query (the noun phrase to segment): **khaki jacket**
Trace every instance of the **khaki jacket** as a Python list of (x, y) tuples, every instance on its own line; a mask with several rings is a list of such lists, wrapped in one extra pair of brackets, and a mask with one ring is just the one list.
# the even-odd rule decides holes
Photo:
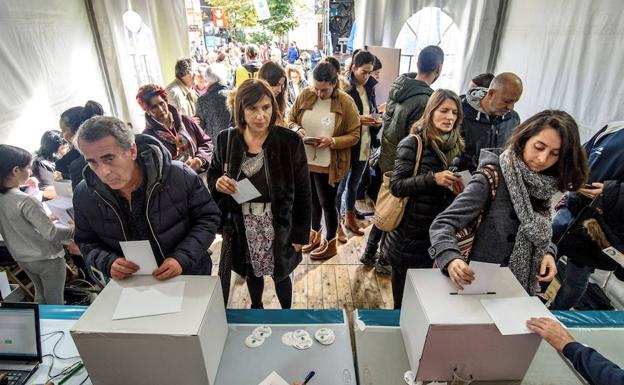
[[(335, 87), (331, 102), (330, 111), (336, 114), (335, 119), (335, 125), (332, 137), (336, 143), (331, 146), (331, 161), (329, 167), (329, 183), (333, 185), (345, 177), (349, 170), (350, 164), (350, 148), (358, 142), (360, 137), (360, 120), (358, 111), (355, 103), (351, 97), (343, 91)], [(312, 109), (317, 100), (317, 95), (312, 87), (306, 87), (298, 96), (290, 110), (288, 117), (288, 127), (293, 128), (300, 127), (304, 111)]]

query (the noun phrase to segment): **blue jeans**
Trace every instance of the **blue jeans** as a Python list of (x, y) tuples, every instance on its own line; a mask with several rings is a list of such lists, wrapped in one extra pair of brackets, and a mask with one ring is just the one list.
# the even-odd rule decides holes
[[(551, 310), (568, 310), (576, 304), (582, 297), (587, 289), (590, 277), (594, 270), (594, 268), (589, 266), (577, 266), (568, 259), (568, 262), (565, 269), (566, 275), (554, 300), (550, 307)], [(558, 265), (562, 265), (560, 261)]]
[(558, 242), (570, 223), (574, 220), (574, 216), (567, 207), (563, 207), (557, 211), (552, 221), (552, 228), (553, 232), (552, 239), (554, 243)]
[(358, 185), (363, 173), (366, 168), (367, 163), (366, 161), (352, 160), (350, 169), (347, 175), (343, 178), (338, 187), (336, 199), (336, 206), (340, 215), (342, 215), (341, 207), (344, 193), (344, 198), (346, 210), (354, 211)]

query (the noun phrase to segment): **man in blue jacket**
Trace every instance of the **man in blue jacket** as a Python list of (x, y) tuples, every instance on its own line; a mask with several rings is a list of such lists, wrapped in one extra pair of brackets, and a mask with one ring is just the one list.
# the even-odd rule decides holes
[(565, 356), (572, 364), (576, 371), (580, 373), (587, 382), (591, 385), (624, 385), (624, 371), (612, 362), (593, 349), (575, 341), (574, 339), (560, 323), (550, 318), (531, 318), (527, 323), (527, 327), (542, 337), (554, 348)]
[(121, 120), (111, 117), (98, 117), (87, 120), (80, 128), (76, 136), (76, 144), (89, 165), (84, 170), (84, 179), (77, 187), (73, 198), (76, 228), (75, 238), (88, 264), (95, 267), (107, 276), (117, 280), (127, 278), (140, 268), (125, 258), (120, 245), (121, 241), (148, 240), (155, 255), (158, 268), (151, 274), (158, 279), (165, 280), (181, 274), (190, 275), (211, 274), (212, 264), (208, 248), (213, 241), (220, 219), (220, 211), (202, 181), (192, 169), (179, 161), (172, 161), (168, 152), (157, 140), (145, 135), (136, 135)]
[(298, 59), (299, 59), (300, 54), (295, 41), (292, 41), (288, 49), (287, 56), (287, 60), (289, 64), (294, 64), (294, 62)]

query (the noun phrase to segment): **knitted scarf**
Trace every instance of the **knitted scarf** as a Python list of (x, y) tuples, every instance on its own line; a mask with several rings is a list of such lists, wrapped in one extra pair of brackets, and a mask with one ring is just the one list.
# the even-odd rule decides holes
[(534, 172), (514, 153), (509, 148), (500, 155), (500, 164), (503, 176), (508, 188), (514, 210), (520, 221), (516, 239), (508, 266), (520, 283), (530, 295), (534, 295), (536, 291), (538, 274), (541, 261), (548, 248), (552, 236), (551, 217), (549, 211), (535, 212), (531, 203), (530, 196), (542, 200), (550, 200), (557, 189), (557, 181), (554, 177)]
[(453, 130), (445, 134), (439, 136), (430, 143), (433, 149), (443, 163), (444, 169), (448, 169), (449, 165), (455, 157), (460, 156), (460, 150), (457, 141), (457, 134), (455, 130)]

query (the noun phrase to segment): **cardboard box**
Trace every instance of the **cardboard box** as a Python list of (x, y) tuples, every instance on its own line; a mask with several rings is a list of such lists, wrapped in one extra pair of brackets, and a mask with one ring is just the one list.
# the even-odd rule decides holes
[(524, 297), (528, 295), (508, 268), (501, 268), (492, 289), (495, 294), (472, 295), (457, 295), (457, 290), (452, 284), (449, 278), (443, 275), (439, 269), (414, 269), (408, 271), (404, 292), (400, 321), (400, 325), (410, 366), (418, 381), (452, 381), (454, 370), (463, 378), (472, 378), (476, 381), (521, 380), (525, 375), (541, 341), (540, 337), (535, 334), (502, 336), (479, 300), (485, 298), (509, 298)]
[(112, 318), (123, 287), (148, 285), (154, 278), (150, 276), (135, 276), (123, 281), (111, 280), (71, 330), (72, 337), (94, 385), (146, 384), (153, 385), (176, 385), (214, 384), (228, 330), (220, 283), (218, 277), (204, 276), (179, 276), (171, 280), (185, 282), (182, 312), (145, 317), (116, 320)]

